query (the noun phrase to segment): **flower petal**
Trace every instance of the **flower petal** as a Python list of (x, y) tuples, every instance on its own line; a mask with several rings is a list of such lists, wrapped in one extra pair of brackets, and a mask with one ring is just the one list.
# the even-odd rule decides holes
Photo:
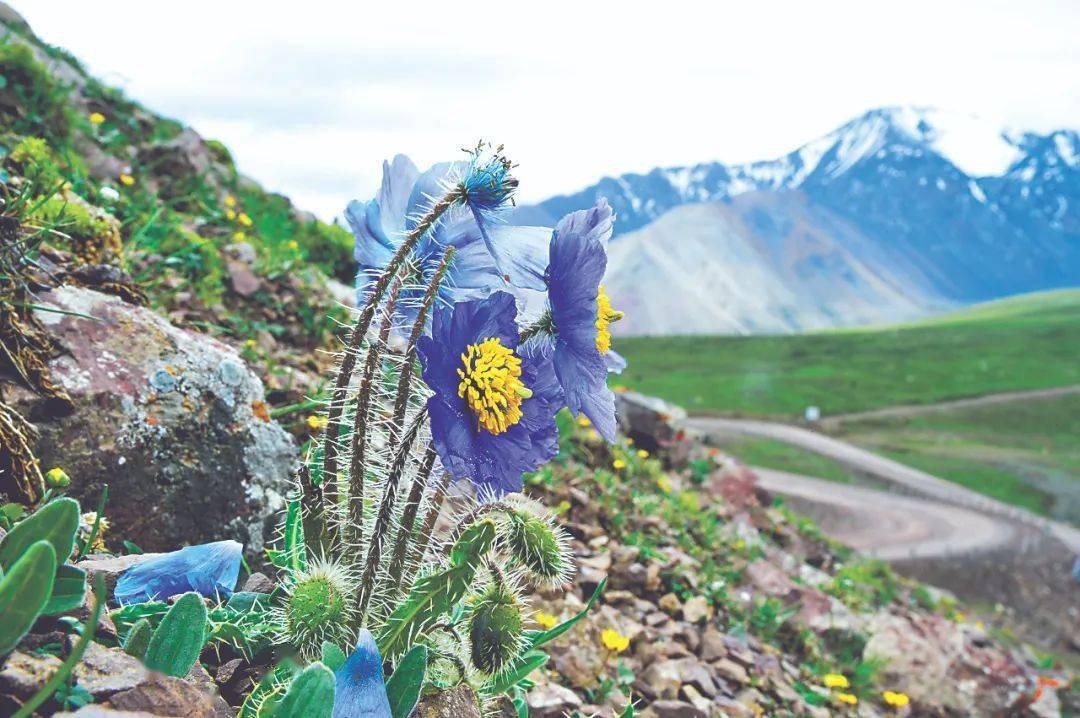
[(381, 657), (373, 636), (368, 629), (361, 629), (356, 647), (335, 674), (335, 694), (332, 718), (393, 718), (386, 690)]
[(188, 547), (147, 560), (132, 567), (120, 576), (114, 591), (114, 599), (121, 605), (166, 599), (175, 595), (193, 591), (206, 597), (229, 596), (233, 592), (238, 577), (243, 546), (235, 541), (227, 540)]

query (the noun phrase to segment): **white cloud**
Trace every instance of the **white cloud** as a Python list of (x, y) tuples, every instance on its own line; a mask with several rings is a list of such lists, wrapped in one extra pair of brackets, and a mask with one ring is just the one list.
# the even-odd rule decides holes
[(128, 0), (80, 4), (62, 0), (14, 1), (43, 39), (74, 51), (91, 69), (157, 111), (176, 116), (231, 146), (243, 171), (327, 218), (339, 212), (349, 198), (373, 194), (383, 158), (406, 151), (421, 165), (447, 158), (479, 137), (502, 142), (519, 165), (523, 200), (533, 200), (579, 188), (605, 174), (712, 160), (740, 161), (779, 155), (874, 106), (901, 104), (935, 105), (982, 114), (1033, 129), (1080, 125), (1080, 44), (1075, 42), (1080, 3), (915, 0), (901, 5), (863, 0), (805, 2), (709, 3), (669, 0), (663, 3), (507, 2), (454, 3), (232, 2), (193, 0), (180, 5)]

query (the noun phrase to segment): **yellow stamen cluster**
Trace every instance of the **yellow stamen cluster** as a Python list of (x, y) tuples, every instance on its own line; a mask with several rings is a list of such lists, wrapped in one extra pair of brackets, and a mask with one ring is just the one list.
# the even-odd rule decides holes
[(611, 336), (608, 324), (618, 321), (623, 318), (624, 314), (613, 309), (610, 299), (606, 293), (604, 288), (601, 284), (598, 288), (597, 303), (597, 314), (595, 325), (597, 330), (596, 341), (596, 346), (600, 354), (606, 354), (611, 348)]
[(477, 417), (478, 425), (495, 435), (502, 434), (522, 419), (521, 402), (533, 395), (521, 380), (521, 361), (510, 348), (504, 347), (499, 338), (488, 338), (477, 344), (471, 344), (461, 356), (463, 367), (457, 370), (461, 380), (458, 389), (458, 396), (464, 399)]

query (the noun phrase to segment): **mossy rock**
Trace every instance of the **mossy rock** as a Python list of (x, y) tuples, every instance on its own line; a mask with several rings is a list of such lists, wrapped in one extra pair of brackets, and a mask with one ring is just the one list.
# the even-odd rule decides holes
[(122, 243), (119, 222), (106, 211), (90, 204), (69, 189), (65, 188), (49, 197), (30, 215), (29, 220), (36, 225), (55, 229), (68, 237), (69, 248), (81, 262), (93, 264), (119, 261)]
[(58, 143), (66, 141), (71, 131), (70, 111), (67, 107), (68, 90), (54, 80), (44, 65), (37, 60), (32, 49), (23, 43), (6, 40), (0, 46), (0, 122), (22, 134), (41, 134)]

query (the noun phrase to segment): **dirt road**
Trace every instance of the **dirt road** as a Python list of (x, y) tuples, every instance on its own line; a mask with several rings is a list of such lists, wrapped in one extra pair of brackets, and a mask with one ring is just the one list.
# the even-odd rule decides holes
[[(804, 428), (771, 422), (707, 417), (691, 417), (685, 421), (688, 429), (709, 437), (747, 436), (774, 439), (829, 457), (877, 480), (893, 484), (920, 497), (966, 510), (965, 514), (952, 514), (953, 519), (966, 521), (975, 528), (973, 521), (976, 516), (1002, 523), (1001, 530), (993, 534), (998, 537), (1017, 526), (1040, 531), (1054, 536), (1073, 552), (1080, 552), (1080, 530), (1039, 516), (1029, 511), (1005, 504), (958, 485), (847, 443)], [(894, 539), (886, 532), (882, 532), (879, 546), (863, 547), (867, 549), (886, 551)], [(827, 489), (818, 486), (825, 493), (820, 497), (827, 502), (836, 484), (829, 483)], [(858, 494), (868, 507), (883, 499)], [(933, 552), (939, 538), (929, 538), (926, 550)], [(891, 502), (899, 499), (894, 495), (866, 490), (887, 498)]]

